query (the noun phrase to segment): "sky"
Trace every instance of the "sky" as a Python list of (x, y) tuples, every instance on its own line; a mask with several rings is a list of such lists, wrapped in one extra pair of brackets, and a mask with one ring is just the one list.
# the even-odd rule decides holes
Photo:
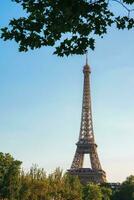
[[(53, 48), (44, 48), (24, 53), (18, 52), (18, 47), (16, 43), (12, 41), (6, 42), (0, 41), (0, 151), (6, 153), (12, 154), (14, 158), (23, 161), (23, 169), (27, 170), (35, 163), (39, 166), (44, 168), (48, 173), (52, 172), (57, 166), (64, 170), (69, 169), (75, 152), (76, 146), (75, 144), (78, 140), (82, 101), (83, 77), (82, 69), (85, 63), (85, 56), (72, 56), (61, 58), (53, 55)], [(92, 70), (91, 79), (92, 104), (95, 139), (98, 146), (98, 152), (102, 167), (107, 172), (107, 178), (109, 182), (117, 182), (124, 181), (126, 177), (134, 173), (134, 30), (128, 31), (118, 31), (113, 28), (111, 28), (106, 36), (102, 39), (97, 39), (95, 51), (90, 51), (88, 56), (90, 65)], [(22, 12), (21, 8), (10, 0), (2, 0), (0, 11), (0, 26), (6, 26), (10, 18), (21, 16)], [(85, 165), (89, 165), (87, 160)]]

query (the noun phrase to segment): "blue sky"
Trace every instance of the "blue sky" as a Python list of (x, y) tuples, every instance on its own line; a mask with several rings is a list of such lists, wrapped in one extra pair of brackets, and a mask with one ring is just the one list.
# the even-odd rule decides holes
[[(60, 58), (52, 55), (53, 48), (44, 48), (26, 53), (18, 53), (17, 45), (13, 42), (6, 42), (0, 41), (0, 151), (5, 152), (9, 152), (17, 159), (23, 161), (23, 167), (28, 170), (33, 162), (44, 168), (49, 172), (53, 171), (58, 166), (65, 170), (70, 167), (74, 154), (79, 132), (81, 111), (83, 79), (82, 68), (85, 63), (85, 56), (71, 56), (67, 58)], [(89, 51), (89, 63), (92, 69), (91, 85), (94, 129), (96, 141), (98, 145), (98, 151), (103, 168), (107, 173), (108, 181), (122, 181), (129, 175), (134, 173), (133, 169), (134, 167), (134, 52), (134, 31), (118, 31), (110, 28), (109, 34), (102, 39), (97, 39), (95, 52)], [(20, 16), (22, 12), (19, 6), (14, 4), (9, 0), (3, 0), (0, 13), (0, 26), (7, 25), (9, 18)]]

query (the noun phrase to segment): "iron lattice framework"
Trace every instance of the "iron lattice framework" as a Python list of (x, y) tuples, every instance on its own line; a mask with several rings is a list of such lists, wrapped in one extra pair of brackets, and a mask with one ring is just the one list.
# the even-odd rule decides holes
[[(97, 152), (97, 146), (95, 142), (93, 128), (92, 116), (91, 101), (90, 82), (90, 75), (91, 71), (86, 58), (86, 64), (83, 69), (84, 77), (84, 78), (83, 99), (81, 121), (79, 138), (78, 142), (76, 144), (77, 146), (75, 154), (70, 170), (68, 170), (70, 174), (79, 176), (80, 180), (83, 184), (85, 184), (89, 182), (100, 183), (106, 182), (106, 175), (101, 166)], [(89, 154), (91, 163), (91, 168), (83, 168), (84, 156), (84, 154)]]

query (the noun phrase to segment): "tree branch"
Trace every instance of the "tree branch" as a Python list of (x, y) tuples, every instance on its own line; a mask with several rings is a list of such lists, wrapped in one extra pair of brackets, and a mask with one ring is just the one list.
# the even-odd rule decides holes
[(118, 3), (127, 10), (128, 14), (128, 17), (130, 17), (130, 13), (134, 11), (134, 9), (130, 9), (120, 0), (110, 0), (117, 3)]

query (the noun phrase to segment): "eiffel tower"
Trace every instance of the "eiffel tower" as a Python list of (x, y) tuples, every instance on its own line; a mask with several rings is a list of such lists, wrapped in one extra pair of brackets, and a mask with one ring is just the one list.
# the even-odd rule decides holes
[[(106, 182), (106, 174), (102, 169), (97, 152), (97, 146), (95, 142), (94, 135), (92, 117), (91, 101), (90, 82), (90, 78), (91, 70), (89, 64), (88, 66), (87, 54), (86, 56), (86, 64), (83, 69), (84, 77), (83, 97), (82, 110), (81, 121), (79, 139), (75, 146), (77, 146), (73, 161), (71, 167), (68, 171), (71, 175), (75, 175), (78, 176), (82, 184), (86, 184), (89, 182), (98, 183), (102, 183)], [(89, 154), (91, 164), (91, 168), (83, 168), (84, 158), (84, 154)]]

